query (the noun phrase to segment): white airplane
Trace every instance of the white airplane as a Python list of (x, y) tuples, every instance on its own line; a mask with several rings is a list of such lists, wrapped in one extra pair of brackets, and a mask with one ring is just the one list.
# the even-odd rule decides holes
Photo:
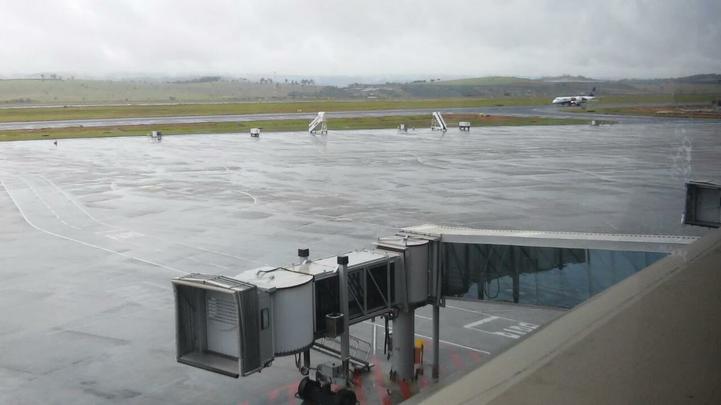
[(563, 96), (557, 97), (552, 100), (552, 103), (564, 106), (579, 106), (589, 101), (596, 99), (594, 95), (596, 90), (595, 86), (588, 95), (568, 96)]

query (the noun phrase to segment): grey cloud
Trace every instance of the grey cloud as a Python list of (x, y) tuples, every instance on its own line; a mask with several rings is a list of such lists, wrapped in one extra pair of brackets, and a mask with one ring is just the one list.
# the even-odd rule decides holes
[(602, 77), (655, 77), (721, 71), (721, 27), (721, 3), (714, 0), (668, 1), (586, 1), (580, 0), (448, 1), (287, 1), (250, 0), (238, 1), (130, 0), (108, 1), (82, 0), (0, 0), (0, 74), (59, 71), (92, 74), (132, 73), (177, 74), (201, 74), (205, 73), (242, 74), (273, 72), (289, 74), (340, 75), (477, 75), (500, 74), (534, 76), (568, 73)]

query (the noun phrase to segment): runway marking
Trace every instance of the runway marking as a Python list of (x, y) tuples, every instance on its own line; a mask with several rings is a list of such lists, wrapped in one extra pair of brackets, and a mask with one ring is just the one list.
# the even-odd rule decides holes
[(257, 198), (253, 195), (247, 192), (241, 191), (237, 191), (240, 193), (245, 195), (249, 197), (253, 200), (253, 205), (257, 205)]
[(495, 316), (490, 316), (488, 317), (475, 322), (464, 325), (465, 328), (474, 328), (479, 325), (490, 322), (494, 320), (499, 318)]
[(6, 192), (20, 213), (23, 218), (30, 226), (39, 231), (58, 238), (74, 242), (84, 246), (100, 250), (143, 263), (147, 264), (180, 274), (187, 274), (187, 272), (168, 266), (130, 255), (107, 248), (97, 245), (79, 240), (60, 234), (44, 229), (31, 222), (15, 199), (14, 197), (3, 181), (0, 180), (0, 184)]
[(28, 186), (28, 187), (42, 204), (55, 216), (58, 221), (67, 226), (76, 230), (80, 230), (80, 228), (70, 224), (63, 220), (55, 210), (40, 196), (35, 188), (31, 185), (29, 181), (22, 177), (17, 177), (24, 183)]
[[(464, 325), (464, 328), (488, 334), (500, 336), (512, 339), (518, 339), (523, 336), (536, 330), (540, 326), (535, 324), (524, 322), (509, 321), (509, 320), (494, 316), (490, 316), (480, 320)], [(478, 326), (487, 325), (486, 328), (492, 327), (491, 323), (495, 322), (499, 323), (500, 320), (501, 325), (496, 327), (498, 329), (496, 330), (479, 329)]]
[[(72, 198), (61, 188), (54, 182), (42, 175), (37, 175), (50, 184), (63, 194), (64, 197), (74, 205), (92, 221), (100, 225), (112, 228), (111, 230), (99, 231), (95, 233), (102, 233), (117, 230), (126, 230), (122, 228), (97, 219), (91, 214), (81, 205)], [(171, 243), (177, 244), (177, 245), (205, 252), (232, 258), (246, 262), (253, 262), (247, 259), (227, 253), (190, 245), (181, 242), (171, 241)], [(138, 232), (137, 234), (157, 239), (163, 240), (164, 239), (151, 235), (144, 235)], [(254, 200), (254, 205), (257, 201), (257, 199), (249, 193), (244, 192), (240, 192), (246, 194)], [(133, 232), (135, 231), (127, 230), (129, 232)]]
[(111, 234), (109, 233), (105, 233), (105, 237), (115, 240), (119, 241), (122, 240), (132, 239), (140, 237), (143, 237), (144, 235), (140, 233), (132, 231), (119, 231), (121, 232), (116, 232)]
[[(448, 341), (439, 338), (439, 342), (448, 345), (464, 349), (471, 351), (488, 355), (491, 355), (491, 352), (479, 349)], [(421, 334), (415, 333), (415, 337), (416, 336), (433, 341), (432, 337), (423, 335)]]
[[(439, 342), (448, 345), (456, 347), (483, 354), (489, 355), (492, 353), (487, 351), (479, 349), (448, 341), (439, 338)], [(432, 341), (432, 337), (424, 335), (418, 333), (414, 333), (414, 335)], [(373, 325), (375, 324), (379, 327), (385, 328), (385, 325), (380, 325), (369, 321), (365, 321), (362, 323)], [(391, 329), (393, 328), (388, 328)]]
[(42, 175), (37, 175), (60, 192), (63, 196), (80, 210), (84, 214), (90, 219), (98, 224), (106, 226), (112, 228), (118, 229), (118, 227), (114, 226), (98, 220), (86, 210), (83, 206), (78, 203), (66, 192), (55, 183), (46, 177)]
[(535, 324), (528, 322), (522, 321), (515, 319), (496, 315), (492, 315), (492, 314), (474, 310), (448, 305), (446, 305), (446, 309), (447, 308), (453, 309), (465, 312), (477, 314), (487, 316), (493, 316), (497, 318), (504, 319), (509, 321), (518, 322), (524, 322), (539, 327), (540, 325)]

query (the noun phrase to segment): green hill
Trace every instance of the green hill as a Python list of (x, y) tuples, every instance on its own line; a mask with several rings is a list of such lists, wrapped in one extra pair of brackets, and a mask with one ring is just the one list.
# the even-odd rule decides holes
[(471, 78), (451, 80), (433, 82), (433, 84), (440, 85), (470, 86), (491, 86), (506, 85), (529, 84), (535, 81), (531, 79), (508, 76), (488, 76), (486, 77)]

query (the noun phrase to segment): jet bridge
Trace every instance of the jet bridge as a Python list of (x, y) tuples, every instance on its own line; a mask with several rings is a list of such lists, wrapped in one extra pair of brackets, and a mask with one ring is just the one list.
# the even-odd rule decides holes
[(441, 250), (440, 257), (442, 271), (440, 291), (443, 297), (462, 297), (468, 299), (495, 300), (525, 304), (569, 308), (574, 306), (666, 256), (680, 246), (693, 242), (697, 238), (686, 236), (610, 234), (595, 233), (476, 229), (430, 225), (422, 225), (402, 229), (400, 234), (414, 238), (427, 238), (440, 241)]
[[(302, 257), (300, 263), (282, 267), (264, 267), (243, 272), (233, 277), (192, 274), (173, 280), (176, 302), (177, 361), (183, 363), (234, 377), (245, 376), (269, 366), (275, 357), (304, 353), (319, 339), (348, 336), (348, 326), (379, 316), (395, 318), (399, 311), (426, 304), (428, 295), (426, 286), (428, 277), (427, 241), (387, 239), (378, 243), (377, 249), (354, 251), (342, 256), (312, 261)], [(343, 360), (349, 362), (347, 343), (342, 343)], [(347, 367), (342, 376), (347, 375)]]
[[(173, 280), (175, 295), (177, 358), (178, 362), (233, 377), (247, 376), (271, 365), (275, 357), (304, 354), (303, 366), (297, 363), (301, 374), (308, 375), (310, 368), (310, 348), (317, 344), (341, 358), (341, 366), (323, 364), (316, 366), (315, 381), (305, 377), (298, 390), (301, 398), (328, 394), (331, 382), (350, 384), (349, 366), (359, 362), (351, 356), (349, 326), (376, 317), (383, 317), (393, 322), (391, 377), (398, 380), (414, 379), (414, 312), (417, 307), (433, 304), (433, 378), (439, 378), (439, 310), (446, 296), (461, 296), (480, 299), (490, 298), (482, 289), (488, 280), (506, 278), (514, 281), (512, 300), (518, 302), (524, 287), (523, 275), (593, 264), (596, 268), (586, 268), (598, 272), (638, 271), (679, 247), (695, 241), (694, 237), (655, 235), (624, 235), (589, 233), (490, 230), (424, 225), (402, 229), (394, 236), (377, 240), (375, 249), (354, 251), (340, 256), (316, 260), (309, 260), (307, 249), (299, 249), (299, 263), (281, 267), (264, 267), (243, 272), (233, 277), (192, 274)], [(340, 336), (340, 350), (330, 350), (325, 342)]]

